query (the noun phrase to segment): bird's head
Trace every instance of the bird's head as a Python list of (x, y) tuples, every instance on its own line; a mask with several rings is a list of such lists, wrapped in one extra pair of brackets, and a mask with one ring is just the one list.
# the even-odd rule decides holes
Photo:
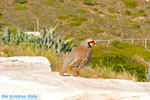
[(96, 42), (94, 40), (90, 39), (86, 39), (86, 40), (82, 42), (82, 46), (83, 45), (87, 47), (93, 47), (91, 46), (96, 45)]

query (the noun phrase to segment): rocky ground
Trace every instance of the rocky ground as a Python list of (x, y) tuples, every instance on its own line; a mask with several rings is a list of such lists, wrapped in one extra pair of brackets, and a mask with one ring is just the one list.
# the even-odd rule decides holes
[(4, 70), (6, 71), (0, 71), (0, 100), (149, 100), (150, 98), (150, 83), (148, 82), (135, 82), (127, 80), (111, 79), (100, 79), (84, 78), (72, 76), (61, 76), (57, 73), (59, 72), (37, 71), (8, 71)]

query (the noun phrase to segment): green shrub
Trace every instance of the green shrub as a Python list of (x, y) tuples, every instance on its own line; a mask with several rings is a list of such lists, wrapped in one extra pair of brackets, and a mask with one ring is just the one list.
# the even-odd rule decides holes
[(28, 3), (28, 0), (14, 0), (15, 3), (20, 3), (21, 4)]
[(77, 23), (82, 23), (83, 21), (87, 21), (88, 19), (84, 17), (73, 17), (71, 20)]
[(117, 11), (113, 8), (108, 8), (107, 10), (111, 13), (116, 13)]
[(150, 6), (149, 6), (147, 7), (146, 8), (146, 9), (150, 9)]
[(71, 25), (69, 26), (81, 26), (81, 22), (73, 22), (69, 24)]
[(101, 3), (98, 4), (103, 8), (107, 6), (105, 4), (101, 2)]
[(59, 19), (64, 20), (68, 18), (68, 16), (65, 16), (61, 15), (63, 16), (58, 16)]
[(123, 49), (128, 48), (134, 45), (132, 45), (132, 44), (124, 42), (118, 41), (120, 40), (116, 40), (111, 42), (111, 46), (112, 46), (119, 49)]
[(81, 26), (81, 25), (83, 21), (87, 21), (88, 19), (84, 17), (80, 17), (76, 16), (71, 19), (72, 23), (71, 21), (70, 26)]
[(138, 24), (132, 24), (132, 28), (135, 29), (139, 29), (140, 27), (140, 25)]
[[(90, 61), (90, 66), (91, 64), (92, 68), (99, 67), (97, 68), (102, 68), (104, 67), (109, 69), (109, 67), (113, 71), (117, 73), (121, 73), (125, 72), (128, 73), (133, 76), (136, 76), (138, 81), (145, 81), (146, 79), (145, 75), (147, 67), (142, 64), (141, 63), (136, 61), (133, 57), (127, 56), (123, 54), (119, 51), (117, 51), (119, 50), (112, 47), (107, 47), (109, 48), (103, 47), (96, 47), (94, 48), (93, 49), (93, 55)], [(114, 45), (116, 45), (120, 42), (116, 42), (118, 43)], [(122, 48), (126, 48), (125, 46)], [(121, 47), (120, 45), (119, 49)]]
[(117, 19), (117, 16), (109, 15), (107, 16), (110, 18)]
[(22, 6), (16, 6), (14, 9), (14, 10), (23, 11), (27, 10), (29, 8)]
[(127, 9), (124, 13), (124, 15), (126, 15), (130, 16), (131, 14), (132, 13), (128, 10)]
[(72, 34), (68, 34), (64, 36), (66, 37), (64, 39), (74, 38), (73, 37), (73, 35)]
[(9, 25), (8, 23), (0, 23), (0, 28), (1, 28), (5, 27)]
[(144, 10), (142, 9), (138, 11), (140, 17), (141, 16), (147, 16)]
[(103, 33), (105, 31), (99, 28), (91, 28), (92, 31), (98, 33)]
[(59, 2), (64, 2), (64, 0), (59, 0)]
[(77, 11), (81, 13), (88, 13), (88, 11), (82, 8), (78, 8)]
[(131, 14), (133, 17), (146, 16), (147, 16), (144, 10), (142, 9), (140, 10), (138, 10), (138, 11)]
[(98, 14), (104, 14), (103, 11), (98, 11)]
[(0, 16), (2, 16), (2, 13), (0, 11)]
[(99, 3), (93, 2), (91, 1), (93, 0), (84, 0), (83, 4), (86, 5), (90, 6), (94, 6), (98, 4)]
[(98, 11), (98, 9), (96, 8), (91, 9), (94, 11)]
[(50, 3), (46, 1), (42, 1), (41, 4), (46, 5), (50, 5)]
[(126, 8), (136, 8), (138, 5), (138, 1), (134, 0), (121, 0), (123, 1)]
[(146, 80), (145, 76), (146, 70), (146, 66), (143, 65), (135, 60), (125, 56), (121, 54), (115, 53), (106, 53), (101, 56), (93, 57), (92, 58), (91, 60), (95, 63), (92, 64), (99, 64), (99, 66), (103, 65), (109, 67), (110, 67), (114, 70), (113, 71), (120, 73), (118, 72), (122, 72), (126, 71), (130, 73), (131, 75), (135, 75), (137, 77), (138, 81), (142, 81)]

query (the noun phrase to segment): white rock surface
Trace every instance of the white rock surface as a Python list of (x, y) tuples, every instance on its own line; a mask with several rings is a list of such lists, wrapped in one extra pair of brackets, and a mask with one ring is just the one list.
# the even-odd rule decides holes
[(51, 72), (51, 67), (49, 62), (47, 58), (39, 56), (17, 56), (15, 57), (0, 57), (0, 71), (46, 71)]
[[(135, 82), (126, 80), (112, 79), (97, 79), (83, 78), (71, 76), (61, 76), (56, 72), (24, 72), (10, 71), (6, 71), (4, 72), (0, 72), (0, 100), (150, 100), (150, 83), (148, 82)], [(31, 97), (32, 94), (32, 98), (28, 98), (28, 94)], [(20, 99), (19, 97), (20, 94)], [(14, 99), (9, 99), (12, 98)]]

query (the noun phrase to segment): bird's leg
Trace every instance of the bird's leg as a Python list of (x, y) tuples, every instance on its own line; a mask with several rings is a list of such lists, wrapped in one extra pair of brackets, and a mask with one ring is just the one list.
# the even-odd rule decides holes
[(77, 71), (77, 77), (81, 77), (83, 76), (80, 76), (79, 71)]
[(79, 71), (75, 72), (77, 73), (77, 76), (81, 76), (79, 75)]

